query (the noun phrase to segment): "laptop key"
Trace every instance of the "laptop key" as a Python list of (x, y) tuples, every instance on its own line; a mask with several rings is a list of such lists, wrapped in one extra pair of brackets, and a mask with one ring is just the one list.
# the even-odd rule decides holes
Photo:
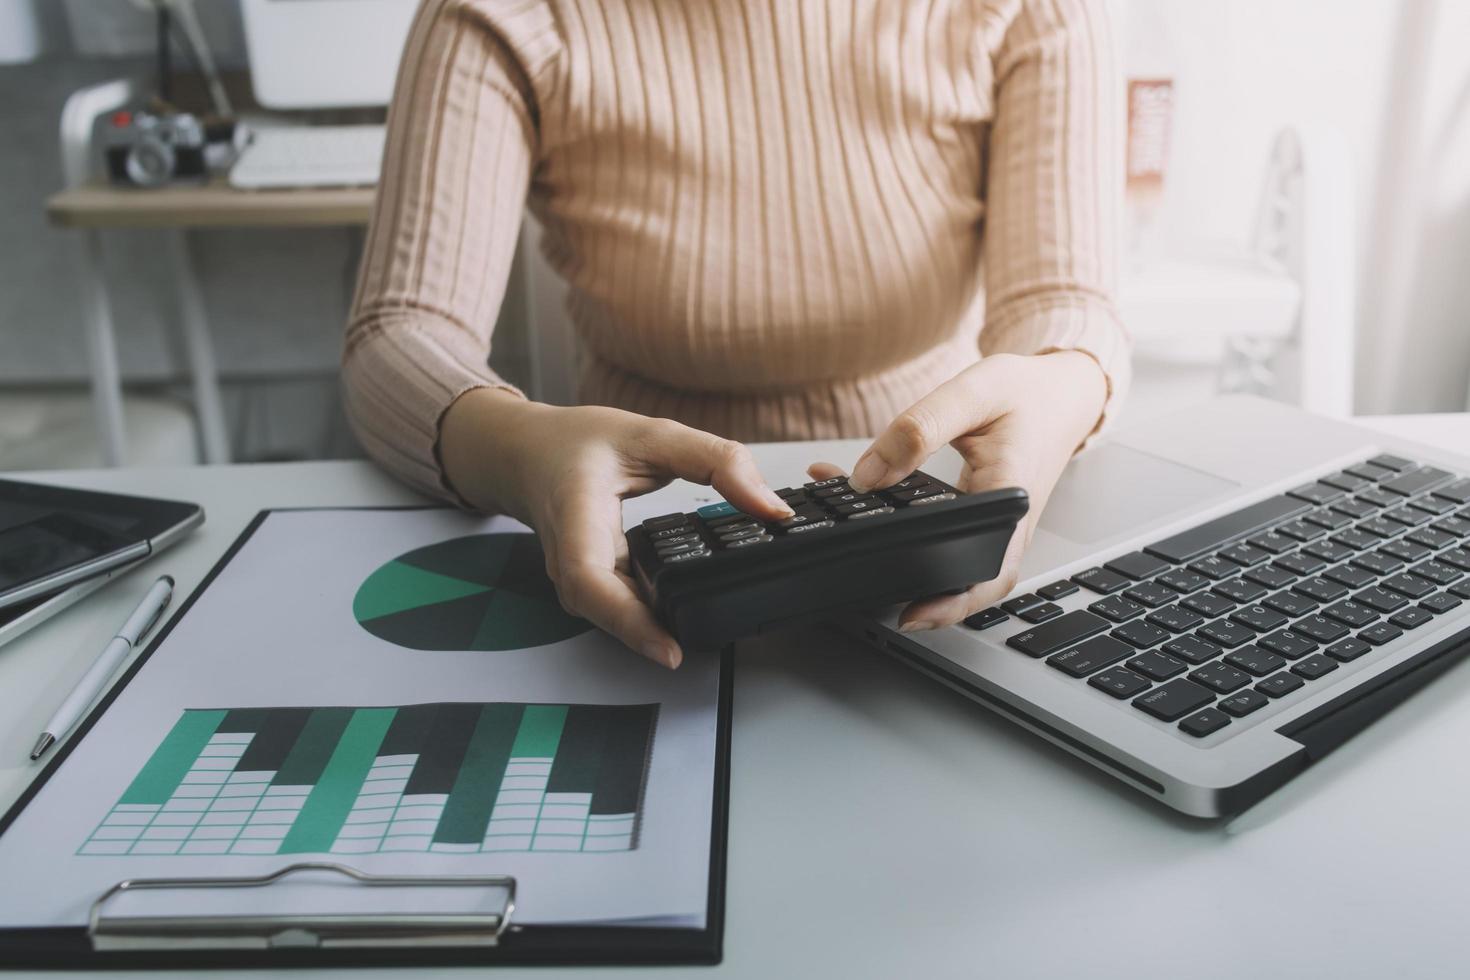
[(1282, 697), (1303, 687), (1305, 683), (1301, 678), (1286, 671), (1284, 671), (1264, 680), (1255, 685), (1255, 690), (1268, 696), (1273, 699)]
[(1193, 635), (1179, 636), (1163, 645), (1162, 650), (1193, 665), (1202, 664), (1222, 654), (1222, 648), (1218, 645)]
[(1432, 494), (1425, 494), (1410, 500), (1408, 506), (1428, 513), (1433, 517), (1441, 516), (1454, 510), (1457, 505), (1453, 502)]
[(1027, 609), (1044, 604), (1045, 600), (1037, 595), (1028, 593), (1013, 598), (1001, 603), (1001, 608), (1008, 613), (1018, 616)]
[(1394, 493), (1407, 497), (1435, 487), (1452, 479), (1454, 474), (1431, 466), (1426, 466), (1415, 470), (1408, 471), (1394, 478), (1380, 482), (1379, 487)]
[(1347, 559), (1356, 552), (1352, 549), (1333, 540), (1320, 540), (1307, 545), (1302, 549), (1303, 553), (1330, 563), (1335, 563)]
[(1358, 520), (1369, 516), (1377, 509), (1373, 504), (1354, 498), (1335, 501), (1328, 510), (1343, 515), (1353, 520)]
[(1404, 566), (1404, 561), (1391, 555), (1383, 554), (1376, 552), (1369, 552), (1355, 556), (1352, 560), (1352, 564), (1365, 569), (1379, 576), (1391, 574)]
[(1150, 608), (1158, 608), (1175, 600), (1178, 594), (1171, 589), (1153, 582), (1142, 582), (1124, 591), (1123, 596)]
[(1008, 638), (1007, 645), (1034, 658), (1044, 657), (1104, 631), (1109, 627), (1108, 621), (1086, 610), (1077, 610)]
[(1091, 603), (1088, 607), (1091, 611), (1116, 623), (1122, 623), (1145, 612), (1145, 606), (1120, 596), (1108, 596)]
[(1050, 601), (1054, 601), (1071, 595), (1079, 591), (1079, 587), (1070, 581), (1060, 580), (1038, 589), (1037, 594)]
[(1325, 483), (1315, 482), (1288, 491), (1288, 495), (1317, 504), (1327, 504), (1345, 495), (1343, 490)]
[(1010, 617), (998, 608), (989, 608), (980, 611), (964, 619), (964, 625), (975, 630), (982, 630), (1005, 621)]
[(1075, 678), (1082, 678), (1119, 662), (1133, 654), (1133, 647), (1108, 636), (1096, 636), (1070, 649), (1049, 657), (1046, 662), (1051, 666)]
[(1125, 668), (1113, 668), (1094, 675), (1088, 680), (1088, 684), (1118, 699), (1126, 699), (1147, 690), (1153, 685), (1147, 679)]
[(1111, 631), (1109, 635), (1140, 649), (1153, 646), (1170, 638), (1170, 632), (1152, 624), (1140, 620), (1128, 623)]
[(1104, 564), (1105, 568), (1134, 580), (1142, 580), (1169, 569), (1170, 563), (1140, 551), (1136, 551), (1116, 558)]
[(1155, 581), (1160, 583), (1182, 594), (1188, 594), (1198, 591), (1210, 584), (1210, 580), (1202, 576), (1184, 569), (1174, 569), (1159, 576)]
[(1030, 623), (1041, 623), (1059, 616), (1063, 614), (1063, 609), (1055, 603), (1046, 602), (1029, 608), (1020, 613), (1018, 617)]
[(1384, 587), (1414, 599), (1418, 599), (1435, 591), (1435, 587), (1430, 581), (1412, 573), (1406, 572), (1395, 575), (1383, 580), (1380, 584)]
[(1379, 516), (1358, 523), (1354, 528), (1379, 538), (1386, 539), (1394, 537), (1406, 530), (1406, 525), (1387, 520), (1383, 517)]
[(1355, 499), (1370, 504), (1375, 507), (1388, 507), (1395, 506), (1401, 501), (1402, 497), (1374, 487), (1357, 494)]
[(1181, 678), (1169, 682), (1132, 701), (1135, 707), (1154, 717), (1167, 722), (1173, 722), (1213, 702), (1215, 695), (1209, 690), (1188, 680)]
[(1257, 583), (1241, 578), (1234, 578), (1218, 583), (1211, 591), (1216, 594), (1223, 596), (1235, 602), (1246, 603), (1253, 601), (1266, 593), (1267, 589)]
[(1459, 505), (1470, 504), (1470, 478), (1462, 478), (1450, 484), (1434, 490), (1433, 496), (1445, 499)]
[(1237, 610), (1231, 613), (1229, 618), (1235, 622), (1249, 627), (1257, 632), (1268, 632), (1288, 622), (1288, 617), (1277, 611), (1261, 605), (1250, 605)]
[(1368, 478), (1354, 473), (1348, 470), (1343, 471), (1329, 476), (1322, 477), (1320, 481), (1346, 491), (1351, 492), (1368, 485), (1372, 480)]
[(1213, 708), (1208, 708), (1189, 716), (1180, 721), (1178, 727), (1187, 734), (1199, 738), (1205, 737), (1227, 726), (1230, 722), (1229, 716)]
[(1412, 572), (1418, 576), (1429, 580), (1441, 586), (1457, 581), (1465, 575), (1464, 571), (1459, 568), (1447, 563), (1431, 560), (1419, 564), (1413, 567)]
[(1230, 600), (1212, 593), (1197, 594), (1181, 599), (1179, 605), (1208, 617), (1218, 616), (1233, 609), (1237, 604)]
[(1281, 557), (1274, 562), (1274, 566), (1298, 575), (1305, 576), (1310, 575), (1325, 567), (1326, 563), (1321, 559), (1303, 552), (1299, 552)]
[(1441, 540), (1446, 544), (1454, 539), (1427, 528), (1399, 540), (1389, 542), (1377, 550), (1378, 554), (1389, 556), (1405, 562), (1413, 562), (1425, 557), (1441, 545), (1426, 545), (1421, 539), (1421, 535), (1428, 534), (1437, 536), (1428, 540)]
[(1152, 650), (1143, 652), (1128, 662), (1127, 666), (1134, 671), (1155, 681), (1163, 681), (1180, 673), (1188, 668), (1185, 662), (1157, 651)]
[(1251, 679), (1249, 675), (1222, 662), (1214, 662), (1192, 671), (1189, 675), (1189, 679), (1220, 694), (1229, 694), (1249, 684)]
[(1190, 570), (1213, 580), (1222, 580), (1232, 576), (1239, 571), (1239, 566), (1224, 559), (1212, 555), (1193, 562), (1188, 566)]
[(1255, 631), (1245, 626), (1223, 619), (1219, 619), (1205, 625), (1198, 630), (1197, 634), (1228, 649), (1238, 646), (1252, 639), (1255, 635)]
[(1375, 646), (1379, 646), (1392, 641), (1402, 636), (1402, 630), (1388, 623), (1378, 623), (1357, 634), (1359, 638)]
[(1292, 672), (1309, 680), (1315, 680), (1338, 669), (1338, 663), (1334, 660), (1321, 654), (1314, 654), (1298, 662), (1291, 667)]
[(1225, 663), (1258, 677), (1263, 677), (1288, 665), (1286, 659), (1253, 645), (1248, 645), (1227, 655), (1224, 659)]
[[(1421, 547), (1431, 550), (1437, 550), (1449, 546), (1457, 540), (1457, 536), (1436, 527), (1421, 528), (1410, 534), (1404, 539), (1384, 546), (1384, 550), (1396, 547), (1400, 548)], [(1415, 560), (1413, 557), (1405, 560)]]
[(1270, 498), (1205, 523), (1147, 547), (1146, 551), (1173, 563), (1188, 562), (1208, 552), (1263, 529), (1280, 520), (1300, 515), (1311, 508), (1304, 502), (1284, 495)]
[(1262, 604), (1290, 616), (1295, 616), (1310, 612), (1318, 608), (1318, 603), (1310, 598), (1291, 591), (1282, 591), (1263, 600)]
[(1438, 557), (1439, 561), (1451, 565), (1464, 571), (1470, 571), (1470, 548), (1458, 547), (1441, 553)]
[(1400, 472), (1413, 468), (1416, 464), (1410, 460), (1390, 454), (1380, 454), (1368, 460), (1368, 464)]
[(1204, 622), (1204, 617), (1193, 611), (1175, 605), (1162, 608), (1149, 613), (1145, 618), (1152, 623), (1176, 633), (1182, 633), (1192, 629)]
[(1294, 660), (1315, 650), (1318, 646), (1317, 641), (1291, 630), (1280, 630), (1259, 638), (1256, 642), (1261, 647), (1285, 657), (1290, 660)]
[(1349, 630), (1347, 626), (1337, 620), (1318, 615), (1311, 615), (1296, 621), (1292, 626), (1293, 631), (1303, 635), (1320, 643), (1330, 643), (1347, 634)]
[(1312, 541), (1325, 535), (1326, 529), (1318, 525), (1309, 523), (1302, 519), (1298, 519), (1281, 525), (1275, 529), (1277, 533), (1302, 542)]
[(1298, 576), (1286, 570), (1273, 566), (1264, 566), (1246, 571), (1242, 577), (1272, 589), (1282, 588), (1297, 580)]
[(1421, 607), (1434, 614), (1442, 614), (1451, 611), (1462, 604), (1462, 599), (1448, 593), (1439, 593), (1425, 598), (1420, 603)]
[(1327, 647), (1324, 652), (1335, 659), (1342, 662), (1349, 662), (1358, 658), (1371, 651), (1373, 647), (1368, 643), (1356, 637), (1348, 637)]
[(1382, 516), (1386, 519), (1410, 527), (1416, 527), (1427, 523), (1432, 519), (1432, 515), (1420, 509), (1404, 506), (1385, 511)]
[(1322, 602), (1330, 602), (1346, 594), (1349, 590), (1339, 583), (1318, 577), (1300, 582), (1293, 586), (1291, 591), (1301, 594)]
[(1218, 551), (1218, 555), (1244, 567), (1250, 568), (1264, 563), (1271, 557), (1270, 553), (1245, 543), (1238, 543)]
[(1462, 599), (1470, 599), (1470, 582), (1463, 582), (1449, 587), (1447, 591), (1451, 594)]
[(1122, 590), (1132, 584), (1130, 579), (1101, 567), (1096, 567), (1079, 573), (1073, 576), (1071, 580), (1081, 586), (1102, 595), (1108, 595)]
[(1355, 466), (1346, 468), (1344, 472), (1362, 477), (1366, 479), (1375, 481), (1391, 477), (1395, 474), (1395, 470), (1379, 466), (1371, 462), (1365, 462)]
[(1359, 530), (1355, 527), (1346, 530), (1334, 536), (1331, 540), (1344, 546), (1356, 550), (1363, 550), (1377, 546), (1381, 542), (1378, 537)]
[(1269, 699), (1255, 690), (1242, 690), (1222, 700), (1218, 704), (1219, 709), (1235, 717), (1242, 717), (1260, 709), (1269, 703)]
[(1329, 530), (1335, 531), (1347, 526), (1354, 519), (1343, 513), (1329, 508), (1321, 508), (1307, 514), (1301, 519)]
[(1418, 607), (1410, 607), (1390, 616), (1388, 622), (1393, 625), (1403, 629), (1411, 630), (1432, 621), (1432, 614)]
[(1248, 539), (1248, 543), (1255, 547), (1269, 552), (1274, 555), (1284, 554), (1296, 547), (1299, 542), (1274, 532), (1268, 532)]
[(1357, 602), (1349, 600), (1345, 600), (1328, 607), (1324, 611), (1326, 616), (1333, 618), (1349, 627), (1355, 628), (1372, 622), (1379, 618), (1379, 614), (1376, 610)]
[(1350, 563), (1334, 567), (1323, 573), (1323, 577), (1327, 578), (1351, 588), (1360, 588), (1369, 584), (1375, 579), (1375, 575)]

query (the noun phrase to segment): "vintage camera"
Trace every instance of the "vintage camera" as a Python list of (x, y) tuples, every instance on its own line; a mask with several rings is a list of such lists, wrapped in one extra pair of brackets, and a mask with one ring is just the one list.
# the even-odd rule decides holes
[(204, 180), (207, 175), (205, 126), (196, 116), (186, 113), (157, 114), (141, 111), (115, 113), (109, 120), (105, 152), (108, 172), (113, 182), (128, 183), (142, 187), (157, 187), (181, 180)]

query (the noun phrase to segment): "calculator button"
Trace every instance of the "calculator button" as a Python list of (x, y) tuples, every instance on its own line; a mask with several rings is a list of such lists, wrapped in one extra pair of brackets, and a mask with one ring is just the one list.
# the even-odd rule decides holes
[(731, 542), (758, 535), (764, 533), (765, 529), (759, 525), (753, 525), (746, 527), (740, 527), (736, 529), (724, 531), (718, 535), (718, 539), (722, 542)]
[(785, 531), (829, 519), (824, 511), (816, 507), (808, 507), (797, 511), (792, 517), (774, 523), (776, 528)]
[(894, 484), (886, 489), (890, 492), (911, 489), (931, 484), (934, 481), (925, 475), (916, 473), (911, 475), (907, 478)]
[(805, 496), (806, 491), (802, 488), (797, 488), (787, 487), (774, 490), (774, 493), (783, 500), (787, 500), (793, 497)]
[(839, 476), (811, 482), (804, 485), (803, 489), (808, 492), (842, 485), (846, 485), (847, 478), (844, 476)]
[(872, 506), (850, 512), (845, 511), (845, 507), (857, 507), (856, 503), (851, 505), (842, 505), (835, 509), (838, 514), (849, 520), (866, 519), (894, 513), (894, 508), (890, 506)]
[(899, 503), (909, 503), (925, 497), (943, 494), (943, 488), (928, 483), (918, 486), (897, 490), (892, 489), (884, 491), (886, 496)]
[(706, 505), (697, 509), (696, 513), (702, 518), (707, 521), (734, 515), (740, 513), (736, 507), (728, 502), (722, 501), (717, 503)]
[(913, 499), (908, 501), (908, 505), (912, 507), (925, 506), (955, 499), (957, 494), (950, 492), (942, 492), (939, 493)]
[(758, 534), (744, 537), (723, 543), (725, 548), (738, 548), (756, 545), (772, 541), (772, 536), (768, 534)]
[(649, 539), (658, 543), (668, 542), (673, 543), (681, 543), (686, 540), (698, 538), (698, 534), (692, 526), (686, 524), (651, 532), (648, 535)]
[(677, 513), (648, 519), (642, 522), (642, 527), (649, 532), (653, 532), (680, 527), (690, 523), (690, 519), (687, 514)]
[(810, 496), (818, 500), (824, 500), (828, 498), (852, 492), (850, 488), (845, 481), (832, 485), (815, 489), (810, 492)]
[(836, 522), (831, 519), (827, 519), (792, 526), (785, 529), (787, 534), (796, 534), (809, 532), (824, 528), (830, 528), (836, 526)]
[(862, 494), (848, 490), (842, 493), (831, 495), (818, 501), (821, 505), (834, 509), (843, 505), (858, 502), (878, 502), (876, 498), (866, 494)]
[(690, 543), (668, 544), (662, 545), (656, 549), (656, 554), (661, 558), (705, 548), (705, 545), (701, 542), (688, 542)]
[(702, 549), (680, 553), (662, 556), (662, 561), (666, 563), (676, 563), (708, 557), (711, 552), (707, 549)]

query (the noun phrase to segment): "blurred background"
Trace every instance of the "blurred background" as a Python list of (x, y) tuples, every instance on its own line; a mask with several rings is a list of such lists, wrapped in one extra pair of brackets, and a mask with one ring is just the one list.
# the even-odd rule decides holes
[[(345, 50), (396, 51), (415, 0), (167, 0), (161, 13), (150, 0), (0, 0), (0, 469), (357, 456), (339, 407), (335, 376), (392, 68), (390, 52), (365, 65)], [(1470, 158), (1470, 4), (1445, 0), (1112, 0), (1128, 108), (1128, 228), (1121, 305), (1137, 341), (1137, 383), (1124, 417), (1156, 413), (1224, 391), (1253, 391), (1335, 415), (1467, 410), (1470, 405)], [(576, 365), (556, 282), (534, 256), (535, 227), (528, 227), (492, 358), (499, 372), (551, 401), (567, 401)], [(160, 53), (173, 80), (170, 102), (197, 115), (199, 130), (138, 115), (159, 78)], [(185, 179), (156, 190), (119, 186), (182, 173)], [(188, 175), (201, 153), (216, 174), (203, 186)], [(212, 121), (219, 115), (242, 121), (234, 131)]]

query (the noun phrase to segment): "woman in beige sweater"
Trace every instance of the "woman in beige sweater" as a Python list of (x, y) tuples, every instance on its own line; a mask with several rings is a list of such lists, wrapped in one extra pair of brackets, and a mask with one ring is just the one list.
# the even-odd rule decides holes
[[(522, 518), (540, 533), (562, 601), (652, 659), (675, 667), (682, 653), (638, 599), (626, 572), (619, 502), (680, 477), (711, 484), (736, 506), (765, 519), (787, 516), (739, 441), (874, 436), (850, 477), (860, 490), (896, 482), (948, 442), (965, 457), (964, 489), (1023, 485), (1034, 502), (997, 581), (910, 605), (902, 619), (910, 630), (952, 623), (1008, 592), (1036, 517), (1069, 457), (1112, 413), (1127, 384), (1129, 342), (1113, 308), (1119, 140), (1110, 40), (1097, 0), (425, 0), (408, 41), (390, 117), (384, 175), (344, 348), (347, 411), (368, 451), (411, 484), (445, 498)], [(544, 224), (547, 258), (571, 286), (570, 311), (588, 358), (579, 408), (535, 404), (490, 372), (485, 364), (525, 206)]]

